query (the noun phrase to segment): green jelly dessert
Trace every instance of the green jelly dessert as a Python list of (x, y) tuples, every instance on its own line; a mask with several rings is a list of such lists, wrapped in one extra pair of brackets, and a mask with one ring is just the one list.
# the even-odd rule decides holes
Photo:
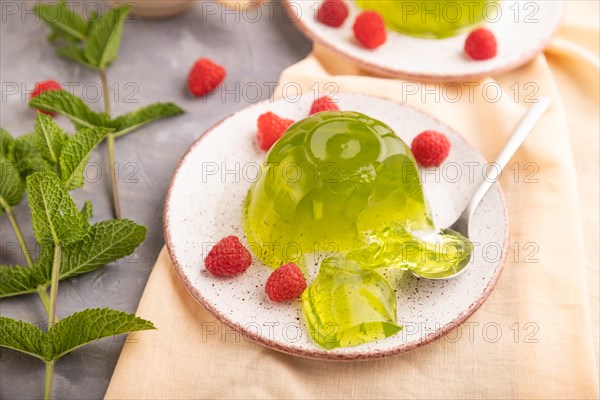
[(427, 230), (433, 227), (424, 197), (415, 161), (408, 146), (384, 123), (357, 112), (322, 112), (293, 124), (269, 151), (263, 163), (260, 178), (251, 186), (246, 200), (245, 229), (249, 241), (260, 260), (273, 268), (290, 261), (302, 262), (304, 254), (324, 250), (340, 253), (361, 248), (370, 233), (390, 221), (396, 221), (415, 230)]
[(426, 277), (442, 277), (458, 272), (468, 264), (472, 247), (469, 241), (455, 232), (442, 230), (431, 243), (422, 239), (415, 232), (434, 232), (435, 227), (423, 192), (416, 163), (410, 149), (389, 126), (364, 114), (348, 111), (333, 111), (319, 113), (293, 124), (268, 152), (263, 163), (260, 175), (248, 191), (243, 215), (245, 232), (252, 250), (262, 262), (274, 269), (287, 262), (295, 262), (303, 267), (307, 255), (315, 253), (329, 256), (321, 264), (316, 278), (302, 295), (303, 309), (311, 336), (318, 344), (327, 349), (357, 345), (391, 336), (402, 328), (396, 324), (396, 300), (393, 283), (384, 278), (384, 270), (409, 270)]
[(438, 38), (450, 37), (460, 33), (469, 28), (482, 22), (487, 12), (494, 12), (486, 10), (486, 4), (494, 0), (429, 0), (419, 1), (397, 0), (357, 0), (358, 5), (364, 9), (376, 10), (382, 15), (386, 24), (389, 28), (398, 32), (417, 37)]

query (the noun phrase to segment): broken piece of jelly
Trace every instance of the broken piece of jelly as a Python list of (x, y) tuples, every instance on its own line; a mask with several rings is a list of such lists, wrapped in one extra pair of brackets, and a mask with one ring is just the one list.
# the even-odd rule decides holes
[(311, 336), (319, 345), (326, 349), (354, 346), (392, 336), (403, 328), (396, 324), (396, 298), (393, 290), (385, 279), (375, 270), (362, 268), (359, 264), (335, 257), (329, 257), (321, 263), (317, 277), (312, 284), (302, 295), (303, 309), (308, 325)]

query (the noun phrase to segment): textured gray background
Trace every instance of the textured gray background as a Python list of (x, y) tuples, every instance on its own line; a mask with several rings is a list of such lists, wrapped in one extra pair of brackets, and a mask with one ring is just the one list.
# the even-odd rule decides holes
[[(109, 307), (134, 312), (154, 262), (163, 244), (162, 225), (162, 207), (167, 186), (176, 164), (188, 146), (207, 128), (230, 113), (256, 100), (268, 98), (282, 70), (305, 56), (310, 50), (310, 44), (285, 16), (279, 3), (263, 8), (259, 18), (253, 13), (240, 16), (199, 2), (186, 14), (166, 20), (133, 20), (126, 24), (120, 56), (108, 73), (109, 84), (114, 85), (113, 114), (117, 115), (155, 101), (174, 101), (187, 111), (184, 115), (157, 123), (117, 141), (116, 157), (121, 166), (120, 187), (123, 216), (148, 227), (148, 237), (134, 257), (61, 284), (58, 297), (58, 318), (88, 307)], [(32, 130), (35, 112), (27, 107), (26, 100), (36, 81), (52, 78), (64, 84), (73, 83), (74, 93), (87, 99), (94, 109), (101, 110), (102, 102), (98, 95), (98, 79), (95, 73), (56, 56), (52, 46), (45, 41), (48, 31), (31, 12), (34, 2), (3, 1), (0, 36), (0, 79), (2, 83), (2, 98), (0, 110), (0, 125), (16, 136)], [(78, 350), (62, 358), (56, 365), (54, 397), (76, 399), (101, 398), (104, 394), (123, 343), (120, 339), (106, 339)], [(44, 365), (38, 360), (3, 348), (0, 352), (0, 399), (29, 399), (43, 397)], [(228, 75), (221, 90), (203, 100), (186, 95), (185, 81), (190, 65), (200, 56), (210, 57), (226, 67)], [(107, 174), (96, 180), (93, 167), (85, 187), (72, 193), (79, 204), (90, 198), (94, 206), (94, 221), (111, 218)], [(0, 301), (1, 314), (35, 323), (45, 324), (45, 313), (35, 294)], [(16, 241), (7, 218), (3, 216), (0, 224), (1, 264), (25, 264), (16, 250)], [(31, 249), (34, 243), (26, 200), (14, 210)], [(94, 153), (91, 161), (99, 166), (105, 164), (104, 143)], [(78, 9), (93, 10), (88, 1), (67, 1)], [(57, 117), (57, 121), (72, 133), (72, 127), (63, 117)], [(103, 2), (94, 2), (96, 6), (104, 7)]]

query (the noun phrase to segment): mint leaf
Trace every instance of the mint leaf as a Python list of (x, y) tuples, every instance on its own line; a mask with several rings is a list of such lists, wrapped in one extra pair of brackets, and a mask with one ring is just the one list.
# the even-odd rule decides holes
[(90, 63), (100, 69), (104, 69), (110, 65), (117, 57), (121, 41), (124, 23), (131, 10), (130, 5), (125, 5), (114, 8), (107, 12), (91, 25), (89, 33), (89, 38), (84, 50), (84, 56)]
[(77, 129), (84, 127), (108, 126), (108, 117), (104, 114), (97, 113), (91, 110), (82, 99), (64, 90), (53, 90), (44, 92), (30, 100), (29, 105), (32, 108), (39, 109), (60, 114), (70, 119)]
[(34, 131), (16, 138), (13, 153), (14, 162), (22, 178), (25, 179), (30, 173), (55, 170), (43, 157), (36, 144), (37, 140), (37, 135)]
[(19, 351), (44, 360), (44, 338), (45, 334), (35, 325), (22, 321), (15, 320), (0, 315), (0, 346)]
[(93, 214), (93, 206), (90, 200), (86, 200), (80, 212), (81, 212), (83, 218), (88, 221), (92, 218)]
[(10, 159), (12, 159), (15, 145), (15, 139), (4, 129), (0, 128), (0, 156)]
[(37, 261), (36, 261), (33, 269), (32, 270), (32, 274), (37, 284), (46, 287), (50, 285), (52, 268), (53, 266), (54, 251), (55, 247), (54, 244), (41, 245)]
[(21, 200), (24, 188), (24, 184), (18, 171), (13, 162), (3, 157), (0, 157), (0, 215), (9, 207), (17, 205)]
[(181, 114), (184, 112), (181, 108), (173, 103), (156, 103), (144, 107), (135, 111), (123, 115), (113, 120), (112, 124), (116, 132), (114, 133), (115, 137), (122, 136), (154, 121), (158, 119)]
[(100, 222), (93, 225), (88, 233), (83, 239), (64, 248), (60, 275), (61, 279), (65, 279), (86, 273), (131, 254), (144, 240), (146, 235), (146, 228), (132, 221), (124, 219), (116, 219)]
[[(129, 255), (144, 241), (146, 234), (146, 228), (129, 220), (123, 219), (105, 221), (92, 225), (87, 235), (77, 242), (63, 247), (59, 279), (63, 280), (89, 272)], [(0, 298), (27, 293), (35, 292), (38, 286), (46, 287), (50, 284), (52, 264), (54, 255), (54, 244), (46, 244), (41, 247), (38, 259), (33, 269), (20, 267), (0, 267), (0, 274)], [(91, 203), (86, 202), (90, 208), (89, 212), (91, 213)]]
[(57, 54), (61, 56), (76, 62), (84, 66), (93, 69), (97, 69), (94, 65), (89, 63), (89, 62), (85, 57), (83, 49), (76, 45), (71, 46), (67, 46), (56, 49)]
[(32, 268), (19, 266), (0, 266), (0, 298), (17, 295), (35, 292), (38, 285), (36, 278), (34, 276)]
[(30, 174), (26, 181), (26, 187), (29, 199), (29, 204), (32, 214), (32, 225), (35, 236), (40, 244), (62, 244), (66, 245), (75, 242), (85, 235), (89, 229), (89, 223), (85, 220), (76, 207), (67, 190), (62, 184), (56, 174), (48, 172)]
[(79, 130), (69, 139), (65, 145), (60, 156), (60, 177), (69, 191), (82, 186), (84, 182), (83, 171), (89, 160), (89, 155), (98, 143), (99, 144), (109, 131), (107, 129), (95, 127), (96, 128), (84, 128)]
[(132, 314), (106, 308), (102, 309), (88, 309), (74, 314), (61, 320), (52, 327), (45, 336), (44, 345), (43, 349), (46, 360), (50, 361), (58, 359), (67, 353), (72, 351), (86, 344), (102, 338), (135, 331), (156, 329), (151, 322), (140, 318)]
[(106, 308), (102, 309), (88, 309), (71, 315), (59, 321), (45, 333), (33, 324), (0, 316), (0, 347), (5, 347), (34, 356), (45, 361), (54, 361), (66, 354), (88, 343), (107, 337), (135, 331), (156, 329), (151, 322), (140, 318), (132, 314)]
[(49, 37), (50, 41), (61, 38), (69, 42), (74, 42), (81, 41), (86, 39), (86, 33), (88, 29), (88, 24), (80, 15), (72, 11), (66, 6), (64, 0), (54, 4), (43, 3), (39, 3), (34, 6), (34, 12), (50, 27), (52, 31)]
[(37, 113), (34, 128), (35, 126), (36, 141), (37, 147), (40, 151), (43, 158), (54, 165), (59, 165), (59, 158), (63, 147), (69, 136), (59, 127), (51, 116), (41, 113)]

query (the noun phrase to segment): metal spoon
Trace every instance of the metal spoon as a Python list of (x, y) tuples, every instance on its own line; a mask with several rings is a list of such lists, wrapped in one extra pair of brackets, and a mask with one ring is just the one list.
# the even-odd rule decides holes
[[(454, 223), (447, 228), (458, 232), (469, 239), (469, 225), (472, 217), (477, 207), (484, 196), (492, 186), (508, 162), (513, 156), (536, 124), (548, 108), (551, 100), (547, 97), (541, 97), (526, 113), (503, 149), (498, 156), (495, 164), (498, 168), (491, 168), (492, 172), (488, 169), (486, 177), (476, 191), (467, 206), (462, 213)], [(413, 271), (417, 277), (436, 280), (443, 279), (449, 279), (457, 276), (469, 267), (467, 266), (458, 272), (449, 276), (432, 278), (419, 275)]]

